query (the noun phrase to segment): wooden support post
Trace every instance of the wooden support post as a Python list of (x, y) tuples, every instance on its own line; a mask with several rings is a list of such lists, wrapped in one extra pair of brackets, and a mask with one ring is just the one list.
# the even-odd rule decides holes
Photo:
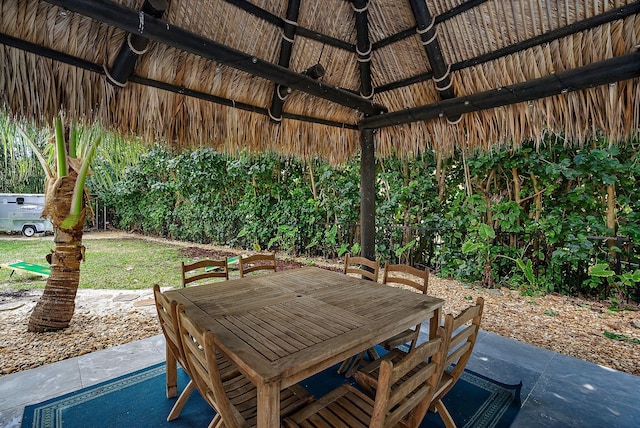
[(360, 227), (361, 241), (361, 255), (371, 260), (375, 260), (375, 160), (375, 154), (373, 130), (363, 130), (361, 133), (361, 185), (360, 192), (361, 196), (360, 217), (361, 229)]

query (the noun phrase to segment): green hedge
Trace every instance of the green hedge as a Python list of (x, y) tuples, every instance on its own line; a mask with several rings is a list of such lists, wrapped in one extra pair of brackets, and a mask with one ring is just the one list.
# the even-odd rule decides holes
[[(634, 286), (619, 289), (613, 279), (588, 277), (588, 267), (608, 259), (616, 251), (624, 257), (626, 269), (632, 271), (637, 260), (627, 247), (611, 249), (592, 237), (621, 235), (636, 243), (640, 242), (640, 204), (637, 192), (640, 175), (639, 142), (615, 146), (600, 141), (583, 148), (565, 146), (554, 136), (537, 149), (532, 142), (518, 150), (506, 150), (447, 160), (443, 164), (442, 197), (440, 199), (435, 157), (427, 152), (413, 159), (389, 158), (377, 161), (377, 254), (380, 259), (430, 265), (444, 275), (472, 282), (518, 286), (529, 293), (551, 291), (627, 297)], [(357, 252), (359, 211), (359, 158), (337, 169), (320, 160), (304, 161), (267, 154), (257, 156), (243, 155), (232, 157), (206, 149), (175, 155), (157, 146), (108, 189), (99, 189), (100, 196), (110, 209), (115, 227), (189, 241), (285, 251), (294, 254), (341, 256), (345, 251)], [(607, 185), (616, 186), (617, 230), (606, 229)], [(496, 236), (484, 244), (478, 233), (482, 224), (490, 224)], [(480, 242), (483, 251), (463, 252), (463, 245), (471, 241)], [(533, 276), (528, 276), (522, 266), (530, 266)], [(515, 196), (515, 176), (521, 191)]]

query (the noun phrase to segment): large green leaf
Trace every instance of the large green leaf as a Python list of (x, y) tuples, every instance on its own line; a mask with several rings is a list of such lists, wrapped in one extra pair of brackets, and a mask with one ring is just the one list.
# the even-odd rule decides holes
[(472, 241), (466, 241), (462, 246), (462, 252), (466, 254), (467, 253), (473, 252), (483, 247), (485, 245), (480, 243), (476, 243)]
[(589, 276), (602, 277), (610, 277), (616, 274), (615, 273), (615, 272), (609, 269), (609, 265), (607, 264), (601, 263), (589, 267), (588, 272)]
[(484, 240), (491, 239), (495, 239), (495, 233), (494, 229), (490, 226), (486, 224), (482, 223), (479, 227), (479, 233), (480, 237)]

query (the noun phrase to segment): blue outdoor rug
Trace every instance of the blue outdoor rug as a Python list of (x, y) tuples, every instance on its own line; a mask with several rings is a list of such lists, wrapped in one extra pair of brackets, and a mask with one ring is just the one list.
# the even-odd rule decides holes
[[(22, 427), (46, 428), (129, 427), (207, 427), (215, 413), (196, 391), (190, 397), (179, 418), (171, 422), (165, 420), (176, 399), (167, 399), (165, 395), (165, 364), (161, 363), (133, 373), (26, 407), (23, 414)], [(509, 427), (520, 408), (520, 385), (504, 385), (470, 371), (465, 371), (461, 378), (445, 398), (444, 402), (459, 427)], [(351, 380), (337, 374), (335, 366), (306, 380), (303, 384), (318, 398), (340, 384)], [(437, 414), (428, 413), (421, 427), (444, 426)], [(178, 385), (181, 392), (188, 382), (188, 376), (179, 368)]]

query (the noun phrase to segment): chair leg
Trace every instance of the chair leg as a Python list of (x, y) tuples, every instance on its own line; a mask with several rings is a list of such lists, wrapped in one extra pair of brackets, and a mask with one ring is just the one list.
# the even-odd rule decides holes
[(166, 394), (167, 398), (172, 398), (177, 396), (177, 361), (173, 354), (170, 350), (168, 344), (166, 347)]
[(367, 350), (367, 352), (368, 354), (372, 360), (376, 360), (380, 358), (379, 354), (378, 353), (375, 348), (372, 347)]
[(170, 412), (167, 418), (168, 423), (169, 422), (179, 417), (180, 414), (183, 408), (195, 387), (193, 380), (190, 380), (184, 390), (180, 395), (177, 400)]
[(214, 417), (210, 423), (208, 427), (209, 428), (220, 428), (222, 425), (223, 421), (219, 414), (220, 413), (216, 413)]
[(446, 428), (456, 428), (456, 425), (447, 409), (444, 405), (442, 401), (443, 400), (438, 400), (435, 404), (435, 408), (440, 416), (440, 417), (444, 423)]
[(349, 378), (353, 376), (354, 374), (358, 369), (364, 357), (366, 351), (364, 351), (353, 357), (353, 361), (350, 367), (345, 374), (345, 377)]
[(356, 357), (357, 356), (353, 356), (348, 358), (343, 361), (337, 371), (338, 374), (341, 374), (347, 372), (350, 366)]
[(372, 347), (367, 350), (362, 352), (343, 361), (337, 371), (338, 374), (345, 373), (346, 378), (352, 377), (359, 367), (364, 358), (366, 352), (373, 361), (380, 358), (376, 350)]

